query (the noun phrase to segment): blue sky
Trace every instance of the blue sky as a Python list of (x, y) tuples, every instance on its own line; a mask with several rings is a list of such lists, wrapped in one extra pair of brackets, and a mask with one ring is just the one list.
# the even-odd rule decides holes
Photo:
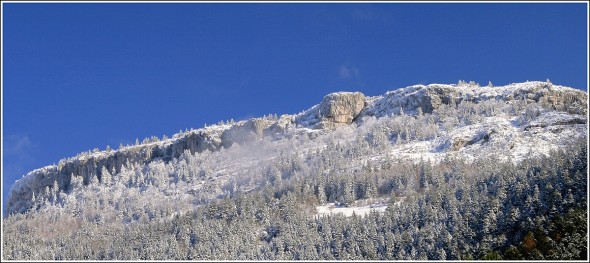
[(3, 201), (7, 197), (11, 184), (26, 172), (94, 148), (105, 149), (108, 144), (113, 148), (152, 136), (171, 135), (186, 128), (197, 128), (231, 118), (238, 120), (273, 113), (297, 113), (320, 102), (325, 94), (337, 91), (360, 91), (367, 95), (380, 95), (386, 91), (415, 84), (454, 83), (461, 79), (486, 85), (490, 81), (497, 85), (549, 78), (553, 83), (587, 90), (587, 4), (398, 4), (121, 4), (3, 4), (3, 75), (2, 92)]

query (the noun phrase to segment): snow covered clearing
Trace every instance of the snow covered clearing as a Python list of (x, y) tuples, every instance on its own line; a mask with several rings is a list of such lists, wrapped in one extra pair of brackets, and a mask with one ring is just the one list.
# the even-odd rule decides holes
[[(317, 214), (318, 216), (325, 215), (329, 215), (333, 214), (340, 213), (347, 217), (349, 217), (355, 214), (362, 217), (370, 213), (370, 211), (385, 212), (388, 206), (389, 198), (385, 199), (381, 199), (373, 202), (368, 202), (368, 200), (360, 200), (356, 201), (354, 205), (349, 207), (345, 207), (341, 205), (337, 205), (336, 203), (329, 203), (316, 207)], [(401, 200), (395, 202), (395, 206), (399, 206), (403, 200), (403, 198), (399, 199)], [(371, 203), (367, 205), (366, 203)]]

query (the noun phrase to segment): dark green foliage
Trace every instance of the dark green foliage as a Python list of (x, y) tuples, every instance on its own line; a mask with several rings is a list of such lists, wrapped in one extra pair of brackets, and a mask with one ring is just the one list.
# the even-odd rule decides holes
[(587, 229), (587, 212), (583, 209), (571, 209), (564, 215), (559, 214), (549, 221), (542, 222), (541, 224), (535, 226), (534, 232), (529, 232), (523, 237), (521, 242), (515, 246), (513, 245), (503, 251), (505, 259), (518, 260), (587, 260), (587, 245), (586, 241)]
[(480, 259), (485, 260), (502, 260), (502, 258), (498, 253), (491, 251), (490, 250), (485, 256)]

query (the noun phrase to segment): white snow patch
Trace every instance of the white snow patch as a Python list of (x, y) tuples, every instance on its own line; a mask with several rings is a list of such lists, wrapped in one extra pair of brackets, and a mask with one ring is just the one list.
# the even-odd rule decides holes
[[(354, 205), (349, 207), (345, 207), (334, 203), (329, 203), (316, 207), (317, 214), (318, 216), (325, 215), (329, 215), (333, 214), (340, 213), (347, 217), (349, 217), (355, 214), (362, 217), (366, 215), (372, 211), (381, 212), (385, 212), (388, 206), (386, 202), (390, 199), (382, 199), (375, 202), (370, 202), (370, 204), (360, 206), (359, 204), (367, 203), (367, 200), (362, 200), (356, 201)], [(399, 206), (403, 199), (402, 197), (399, 201), (395, 202), (395, 206)]]

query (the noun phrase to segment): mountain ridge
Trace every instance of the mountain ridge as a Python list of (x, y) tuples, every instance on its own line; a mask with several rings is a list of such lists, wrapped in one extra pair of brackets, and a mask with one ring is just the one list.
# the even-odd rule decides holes
[[(266, 139), (277, 141), (285, 138), (300, 137), (310, 140), (343, 127), (353, 126), (360, 127), (374, 118), (390, 117), (413, 118), (438, 111), (458, 108), (462, 105), (477, 105), (484, 115), (502, 103), (538, 104), (549, 110), (544, 113), (525, 111), (522, 116), (530, 115), (531, 120), (519, 119), (512, 120), (488, 118), (473, 121), (479, 127), (464, 126), (448, 131), (448, 138), (436, 135), (429, 140), (405, 139), (410, 143), (403, 143), (395, 150), (399, 157), (413, 158), (458, 152), (467, 156), (476, 154), (479, 148), (470, 151), (463, 148), (476, 144), (485, 147), (492, 145), (497, 149), (519, 140), (512, 139), (528, 132), (532, 133), (539, 129), (562, 129), (559, 134), (564, 132), (568, 135), (559, 135), (555, 141), (587, 132), (587, 92), (546, 82), (537, 81), (512, 84), (498, 87), (482, 87), (467, 84), (457, 85), (436, 84), (411, 86), (387, 92), (383, 95), (370, 97), (358, 92), (337, 92), (326, 95), (321, 102), (297, 114), (274, 117), (253, 118), (229, 124), (215, 125), (177, 134), (169, 139), (125, 147), (121, 149), (95, 152), (65, 159), (56, 164), (36, 169), (26, 174), (12, 186), (7, 203), (7, 214), (26, 212), (31, 206), (30, 201), (36, 192), (38, 197), (44, 189), (55, 185), (67, 192), (74, 177), (81, 177), (85, 186), (95, 177), (102, 181), (103, 168), (115, 176), (132, 163), (146, 164), (158, 159), (165, 162), (180, 157), (187, 151), (191, 154), (217, 151), (231, 147), (235, 144), (243, 145)], [(553, 144), (553, 138), (545, 139), (541, 138), (533, 143), (549, 141)], [(512, 138), (503, 139), (498, 134)], [(399, 138), (404, 132), (397, 132)], [(536, 135), (528, 136), (537, 139)], [(402, 140), (395, 138), (396, 143)]]

